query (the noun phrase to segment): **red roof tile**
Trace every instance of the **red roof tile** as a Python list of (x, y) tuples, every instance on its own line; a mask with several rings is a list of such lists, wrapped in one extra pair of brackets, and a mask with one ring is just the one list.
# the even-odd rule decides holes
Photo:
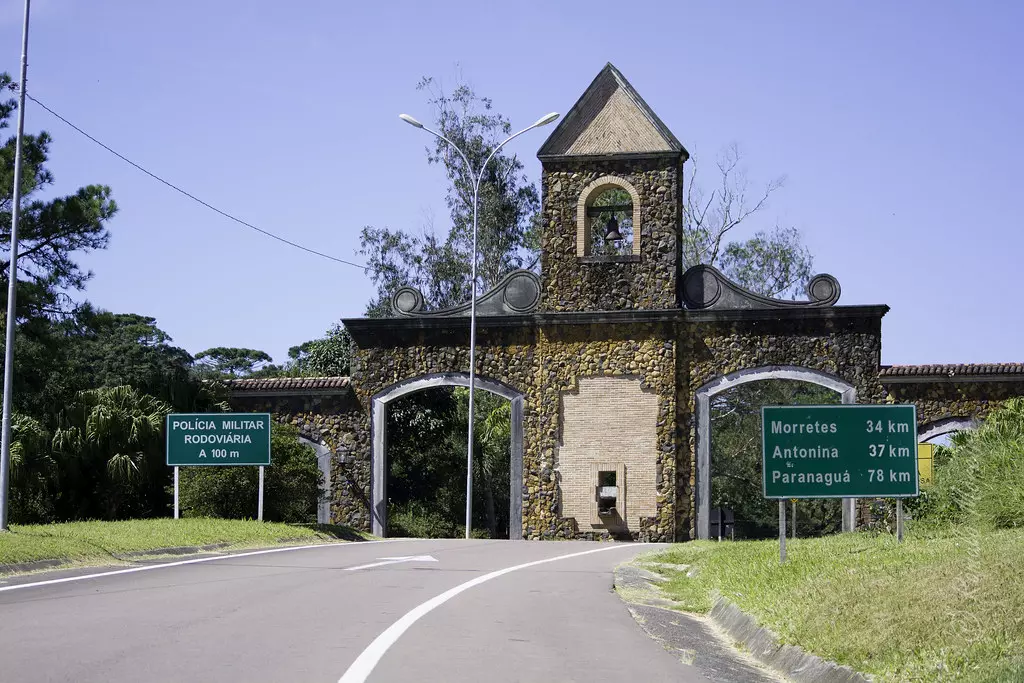
[(1021, 375), (1024, 379), (1024, 363), (1004, 363), (1000, 364), (944, 364), (922, 365), (905, 365), (883, 366), (878, 374), (883, 378), (900, 377), (937, 377), (941, 376), (952, 377), (960, 376), (971, 377), (978, 377), (992, 375)]
[(291, 392), (337, 390), (337, 393), (343, 393), (351, 388), (351, 382), (349, 377), (277, 377), (275, 378), (247, 378), (226, 380), (225, 384), (232, 390), (236, 392), (266, 392), (287, 391)]

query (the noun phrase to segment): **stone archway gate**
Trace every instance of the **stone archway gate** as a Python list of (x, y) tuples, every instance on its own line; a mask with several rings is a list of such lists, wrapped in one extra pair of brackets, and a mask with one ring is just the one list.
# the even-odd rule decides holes
[[(619, 531), (649, 541), (672, 541), (706, 536), (708, 448), (703, 439), (708, 397), (739, 382), (774, 377), (814, 381), (839, 391), (847, 403), (914, 402), (923, 428), (952, 418), (979, 419), (1008, 396), (1024, 395), (1024, 364), (880, 367), (880, 325), (887, 306), (835, 306), (828, 296), (797, 304), (752, 296), (710, 268), (698, 267), (683, 277), (685, 306), (678, 309), (595, 312), (517, 312), (516, 307), (528, 308), (540, 284), (532, 274), (516, 273), (481, 299), (478, 323), (479, 388), (492, 390), (513, 401), (521, 431), (521, 468), (512, 481), (523, 538), (595, 538)], [(468, 358), (468, 322), (462, 310), (416, 315), (401, 309), (422, 307), (422, 298), (401, 291), (395, 298), (396, 318), (344, 320), (356, 343), (351, 378), (237, 380), (231, 383), (232, 401), (239, 410), (270, 410), (279, 420), (297, 425), (305, 438), (332, 451), (330, 503), (332, 521), (381, 534), (386, 465), (379, 431), (383, 405), (402, 394), (439, 383), (464, 384)], [(594, 492), (585, 482), (595, 467), (612, 467), (625, 461), (625, 518), (618, 530), (587, 514), (585, 497)], [(636, 422), (650, 426), (636, 439)]]

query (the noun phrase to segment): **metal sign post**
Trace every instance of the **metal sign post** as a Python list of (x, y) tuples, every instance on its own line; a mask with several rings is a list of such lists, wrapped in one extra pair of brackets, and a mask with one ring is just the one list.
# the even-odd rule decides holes
[(904, 533), (903, 503), (902, 499), (897, 499), (896, 506), (896, 526), (897, 542), (902, 544)]
[(265, 467), (261, 465), (259, 468), (259, 482), (258, 505), (258, 521), (263, 522), (264, 494)]
[(796, 510), (796, 506), (797, 500), (792, 498), (792, 538), (796, 539), (797, 532), (796, 529), (797, 525)]
[(179, 467), (175, 465), (173, 469), (174, 491), (173, 519), (179, 519), (180, 515), (179, 510)]
[(786, 505), (784, 500), (779, 500), (779, 529), (780, 551), (780, 564), (784, 564), (786, 560)]

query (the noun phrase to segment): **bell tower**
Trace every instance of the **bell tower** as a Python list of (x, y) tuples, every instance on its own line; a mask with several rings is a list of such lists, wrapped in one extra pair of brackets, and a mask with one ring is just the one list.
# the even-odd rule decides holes
[(678, 288), (681, 276), (679, 236), (682, 206), (682, 167), (689, 154), (623, 76), (611, 63), (605, 66), (541, 147), (537, 155), (542, 164), (541, 311), (598, 311), (663, 309), (679, 307)]

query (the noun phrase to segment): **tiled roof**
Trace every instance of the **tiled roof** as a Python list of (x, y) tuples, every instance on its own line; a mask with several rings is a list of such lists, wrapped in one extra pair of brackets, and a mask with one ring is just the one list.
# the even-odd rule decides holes
[(320, 392), (331, 390), (341, 390), (337, 393), (342, 393), (350, 389), (351, 383), (349, 377), (277, 377), (275, 378), (245, 378), (224, 381), (226, 385), (235, 392), (276, 392), (280, 391), (297, 392), (307, 391)]
[(981, 377), (995, 375), (1020, 375), (1024, 380), (1024, 363), (1004, 363), (1000, 364), (944, 364), (922, 365), (905, 365), (883, 366), (878, 374), (883, 378), (902, 377), (955, 377), (959, 376), (970, 377)]

